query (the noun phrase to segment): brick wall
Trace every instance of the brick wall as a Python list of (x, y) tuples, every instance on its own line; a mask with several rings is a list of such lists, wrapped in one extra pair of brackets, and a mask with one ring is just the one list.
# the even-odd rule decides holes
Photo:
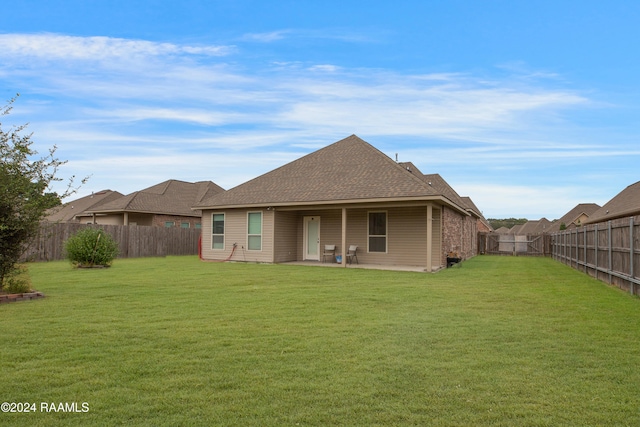
[(463, 215), (444, 206), (443, 211), (443, 255), (443, 264), (446, 263), (446, 257), (449, 252), (456, 252), (462, 259), (467, 259), (476, 255), (477, 251), (477, 221), (475, 217)]

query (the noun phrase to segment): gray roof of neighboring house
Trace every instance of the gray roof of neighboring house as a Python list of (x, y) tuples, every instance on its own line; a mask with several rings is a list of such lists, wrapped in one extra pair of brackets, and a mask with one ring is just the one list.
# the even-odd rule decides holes
[(551, 232), (559, 231), (562, 224), (565, 224), (565, 226), (570, 226), (577, 219), (584, 214), (588, 217), (590, 217), (601, 207), (597, 204), (593, 203), (583, 203), (577, 205), (563, 216), (552, 224), (549, 230)]
[(504, 226), (502, 226), (494, 231), (495, 233), (500, 234), (508, 234), (510, 233), (510, 229)]
[(127, 195), (107, 203), (101, 204), (86, 212), (89, 213), (102, 213), (130, 212), (190, 216), (196, 216), (200, 214), (195, 212), (190, 208), (204, 199), (225, 191), (221, 187), (210, 181), (204, 181), (192, 183), (176, 180), (168, 180), (145, 189)]
[(599, 209), (593, 213), (585, 223), (588, 224), (606, 221), (613, 219), (631, 216), (640, 215), (640, 181), (630, 185)]
[(123, 196), (123, 194), (116, 191), (108, 190), (102, 190), (64, 204), (62, 206), (51, 209), (45, 220), (52, 222), (64, 222), (73, 221), (76, 216), (100, 204), (110, 202)]
[(217, 194), (193, 206), (199, 209), (215, 209), (235, 207), (266, 206), (281, 206), (363, 202), (393, 200), (438, 200), (450, 205), (461, 212), (467, 213), (463, 204), (459, 201), (452, 200), (440, 189), (428, 184), (420, 172), (407, 171), (406, 164), (400, 164), (357, 136), (353, 135), (318, 150), (222, 193)]

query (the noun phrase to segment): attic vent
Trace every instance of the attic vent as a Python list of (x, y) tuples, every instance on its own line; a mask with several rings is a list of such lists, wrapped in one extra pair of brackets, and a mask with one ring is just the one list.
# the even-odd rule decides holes
[(412, 172), (412, 171), (410, 167), (406, 167), (406, 170), (410, 172), (411, 174)]

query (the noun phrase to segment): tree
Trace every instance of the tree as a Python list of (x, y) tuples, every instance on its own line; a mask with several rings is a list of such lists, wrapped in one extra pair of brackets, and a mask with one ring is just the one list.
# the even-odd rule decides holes
[[(47, 210), (60, 204), (62, 199), (76, 192), (78, 188), (73, 188), (74, 179), (72, 176), (64, 193), (60, 194), (52, 191), (50, 185), (56, 181), (62, 181), (56, 175), (60, 166), (64, 165), (67, 161), (61, 161), (55, 157), (56, 146), (50, 149), (48, 155), (38, 158), (38, 153), (32, 147), (32, 134), (24, 133), (27, 125), (13, 126), (6, 130), (2, 128), (2, 123), (0, 120), (0, 290), (6, 276), (13, 271), (26, 246), (38, 231), (40, 222), (46, 214)], [(9, 114), (17, 96), (7, 102), (7, 105), (0, 109), (0, 119)]]

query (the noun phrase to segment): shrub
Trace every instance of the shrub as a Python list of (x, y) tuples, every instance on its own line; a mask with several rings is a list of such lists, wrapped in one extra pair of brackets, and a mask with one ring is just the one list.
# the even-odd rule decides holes
[(84, 228), (68, 239), (65, 243), (65, 251), (69, 260), (74, 264), (78, 266), (110, 266), (113, 260), (118, 254), (118, 245), (112, 237), (101, 229), (91, 228)]
[(32, 284), (26, 265), (16, 265), (16, 267), (9, 273), (5, 277), (3, 283), (2, 291), (7, 293), (12, 294), (26, 293), (31, 291)]

